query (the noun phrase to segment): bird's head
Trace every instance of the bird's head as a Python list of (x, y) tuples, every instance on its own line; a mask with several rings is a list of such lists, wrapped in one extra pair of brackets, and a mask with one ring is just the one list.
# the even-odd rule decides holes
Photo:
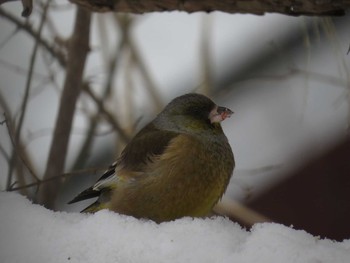
[(184, 129), (187, 130), (192, 130), (195, 132), (200, 132), (204, 129), (221, 129), (220, 122), (231, 116), (234, 113), (230, 109), (216, 105), (212, 100), (205, 96), (200, 94), (190, 93), (178, 97), (172, 100), (164, 109), (158, 116), (162, 124), (171, 127), (176, 127), (180, 130)]

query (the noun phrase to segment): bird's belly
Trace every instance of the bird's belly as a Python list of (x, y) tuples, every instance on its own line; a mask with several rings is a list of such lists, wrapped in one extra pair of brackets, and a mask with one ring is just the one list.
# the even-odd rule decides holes
[(111, 209), (117, 212), (134, 216), (138, 218), (146, 218), (151, 219), (157, 222), (167, 221), (186, 216), (193, 216), (195, 217), (204, 216), (211, 212), (212, 208), (224, 193), (232, 173), (233, 166), (232, 161), (227, 162), (226, 158), (231, 158), (231, 155), (213, 153), (213, 151), (207, 151), (201, 145), (197, 145), (192, 142), (182, 141), (180, 147), (175, 147), (179, 144), (173, 144), (175, 149), (168, 149), (143, 177), (137, 180), (128, 182), (113, 196)]

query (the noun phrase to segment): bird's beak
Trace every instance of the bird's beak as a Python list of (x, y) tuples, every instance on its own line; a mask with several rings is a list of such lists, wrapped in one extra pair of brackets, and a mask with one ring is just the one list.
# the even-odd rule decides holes
[(210, 118), (211, 123), (218, 123), (230, 117), (234, 112), (226, 107), (217, 106), (210, 112), (209, 116), (209, 120)]

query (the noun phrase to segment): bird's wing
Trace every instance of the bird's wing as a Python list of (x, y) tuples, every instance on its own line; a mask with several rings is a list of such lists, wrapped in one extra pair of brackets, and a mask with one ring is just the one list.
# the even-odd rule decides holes
[(117, 162), (116, 162), (111, 166), (109, 168), (95, 184), (93, 187), (94, 190), (101, 190), (105, 188), (113, 188), (120, 179), (120, 174), (118, 174), (118, 170), (124, 169), (122, 174), (130, 178), (142, 175), (149, 163), (154, 161), (155, 157), (161, 155), (167, 147), (172, 139), (179, 135), (178, 133), (158, 129), (151, 123), (138, 132), (130, 143), (126, 146)]
[(133, 178), (142, 175), (149, 163), (153, 161), (155, 156), (161, 155), (168, 146), (172, 139), (179, 135), (179, 133), (157, 129), (151, 122), (141, 130), (124, 149), (119, 159), (109, 167), (93, 186), (82, 192), (68, 204), (100, 196), (101, 191), (107, 191), (113, 189), (121, 179), (118, 175), (118, 170), (123, 169), (123, 174), (129, 178)]
[(104, 188), (112, 188), (113, 184), (115, 184), (118, 178), (117, 177), (116, 172), (117, 162), (114, 162), (104, 173), (92, 187), (93, 190), (98, 191), (102, 190)]
[(179, 133), (171, 131), (157, 129), (151, 122), (141, 130), (125, 148), (122, 153), (118, 161), (118, 166), (120, 166), (124, 169), (128, 171), (137, 172), (144, 172), (149, 162), (153, 162), (155, 156), (158, 156), (162, 154), (168, 146), (173, 138), (177, 137)]
[(67, 203), (70, 204), (84, 200), (100, 196), (102, 188), (106, 189), (110, 187), (113, 181), (117, 179), (116, 174), (116, 170), (117, 162), (115, 162), (109, 167), (94, 185), (85, 190), (79, 194), (72, 200)]

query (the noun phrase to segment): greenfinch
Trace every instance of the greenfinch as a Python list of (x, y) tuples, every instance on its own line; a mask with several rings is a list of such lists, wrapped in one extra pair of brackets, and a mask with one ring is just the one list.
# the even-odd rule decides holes
[(187, 216), (194, 217), (203, 217), (208, 215), (224, 193), (231, 177), (235, 164), (232, 150), (222, 129), (220, 122), (229, 117), (233, 113), (230, 109), (218, 106), (211, 100), (203, 95), (191, 93), (173, 99), (156, 118), (139, 131), (127, 145), (116, 162), (110, 167), (94, 185), (81, 193), (68, 203), (73, 203), (98, 196), (98, 200), (86, 208), (82, 212), (93, 213), (102, 209), (108, 209), (123, 214), (152, 220), (158, 223), (168, 221)]

